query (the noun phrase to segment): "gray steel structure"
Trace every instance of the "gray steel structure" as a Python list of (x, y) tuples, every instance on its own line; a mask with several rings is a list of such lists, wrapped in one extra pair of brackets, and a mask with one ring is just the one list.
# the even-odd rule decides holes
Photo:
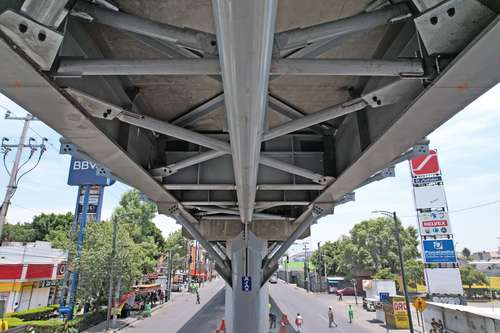
[[(255, 273), (257, 260), (261, 267), (256, 283), (263, 286), (292, 241), (309, 234), (309, 226), (319, 218), (333, 212), (335, 206), (354, 199), (352, 190), (394, 174), (394, 163), (427, 151), (423, 138), (500, 81), (500, 4), (491, 0), (333, 0), (292, 1), (288, 0), (193, 0), (160, 2), (121, 0), (117, 1), (11, 0), (0, 2), (0, 91), (65, 137), (62, 152), (89, 157), (118, 179), (140, 190), (158, 205), (160, 213), (172, 216), (182, 225), (186, 235), (200, 241), (214, 259), (222, 276), (232, 288), (248, 266), (233, 262), (243, 246), (256, 246), (245, 254), (246, 263), (251, 259), (251, 271)], [(261, 258), (262, 239), (279, 245)], [(267, 295), (263, 292), (249, 297), (249, 303), (256, 305)], [(229, 304), (241, 306), (234, 298)], [(259, 310), (252, 319), (259, 320)]]

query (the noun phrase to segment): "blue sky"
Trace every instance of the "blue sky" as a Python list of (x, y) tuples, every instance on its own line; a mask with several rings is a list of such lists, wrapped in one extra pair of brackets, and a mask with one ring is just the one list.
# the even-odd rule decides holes
[[(430, 135), (431, 147), (437, 149), (444, 180), (453, 231), (458, 250), (466, 246), (472, 250), (495, 249), (500, 245), (500, 200), (500, 83)], [(8, 220), (12, 223), (30, 221), (33, 215), (43, 212), (62, 212), (73, 211), (76, 198), (76, 188), (66, 185), (68, 173), (69, 157), (65, 155), (59, 155), (59, 135), (41, 122), (32, 122), (29, 135), (40, 141), (40, 136), (48, 137), (50, 146), (39, 166), (32, 172), (23, 178), (13, 199), (8, 215)], [(396, 168), (396, 177), (374, 183), (356, 191), (356, 201), (336, 208), (335, 214), (324, 218), (312, 227), (312, 236), (307, 240), (315, 246), (318, 241), (336, 240), (340, 235), (348, 233), (354, 224), (374, 216), (371, 212), (375, 210), (397, 211), (405, 225), (416, 225), (416, 221), (408, 163), (401, 163)], [(3, 108), (10, 109), (15, 115), (25, 115), (25, 111), (0, 94), (0, 137), (7, 137), (13, 142), (17, 142), (23, 122), (3, 119)], [(129, 188), (123, 184), (117, 183), (106, 189), (104, 199), (103, 218), (109, 217), (113, 209), (117, 204), (122, 193)], [(154, 221), (166, 235), (178, 227), (173, 220), (159, 215)], [(8, 180), (7, 174), (1, 165), (0, 176), (0, 193), (3, 197)], [(15, 153), (11, 152), (6, 162), (10, 168)]]

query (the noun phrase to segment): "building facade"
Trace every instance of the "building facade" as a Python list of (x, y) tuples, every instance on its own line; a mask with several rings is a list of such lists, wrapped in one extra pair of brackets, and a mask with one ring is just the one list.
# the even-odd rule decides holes
[(0, 300), (6, 300), (6, 312), (26, 310), (57, 303), (57, 298), (59, 281), (62, 279), (66, 269), (66, 255), (65, 251), (52, 248), (49, 242), (36, 241), (38, 242), (24, 244), (16, 242), (4, 242), (0, 248)]

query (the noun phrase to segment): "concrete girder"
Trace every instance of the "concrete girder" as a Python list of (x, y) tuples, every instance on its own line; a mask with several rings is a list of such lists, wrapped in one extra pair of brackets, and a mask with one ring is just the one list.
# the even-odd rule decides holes
[[(232, 191), (236, 190), (237, 186), (233, 184), (165, 184), (164, 187), (169, 190), (186, 190), (201, 191), (205, 190), (210, 191)], [(257, 184), (257, 190), (260, 191), (318, 191), (324, 189), (325, 185), (313, 184)]]
[(25, 0), (21, 8), (21, 12), (30, 17), (36, 21), (46, 26), (57, 28), (62, 22), (68, 13), (68, 9), (67, 6), (68, 0)]
[[(201, 236), (211, 242), (218, 241), (228, 241), (233, 239), (239, 235), (244, 229), (244, 225), (241, 223), (235, 223), (235, 220), (224, 218), (216, 220), (203, 219), (198, 223), (193, 225), (199, 232)], [(266, 239), (270, 241), (285, 241), (298, 226), (295, 224), (280, 220), (262, 220), (255, 223), (250, 223), (248, 226), (248, 230), (253, 232), (258, 237)], [(305, 229), (300, 238), (304, 238), (310, 236), (310, 229)], [(192, 238), (191, 234), (185, 229), (183, 229), (183, 234), (185, 237)]]

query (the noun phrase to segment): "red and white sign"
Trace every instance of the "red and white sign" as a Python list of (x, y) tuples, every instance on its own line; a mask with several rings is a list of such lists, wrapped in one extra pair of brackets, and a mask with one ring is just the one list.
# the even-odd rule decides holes
[(437, 154), (436, 150), (430, 150), (428, 155), (421, 155), (410, 161), (411, 165), (412, 175), (415, 177), (431, 175), (435, 175), (440, 173), (439, 162), (438, 164)]

